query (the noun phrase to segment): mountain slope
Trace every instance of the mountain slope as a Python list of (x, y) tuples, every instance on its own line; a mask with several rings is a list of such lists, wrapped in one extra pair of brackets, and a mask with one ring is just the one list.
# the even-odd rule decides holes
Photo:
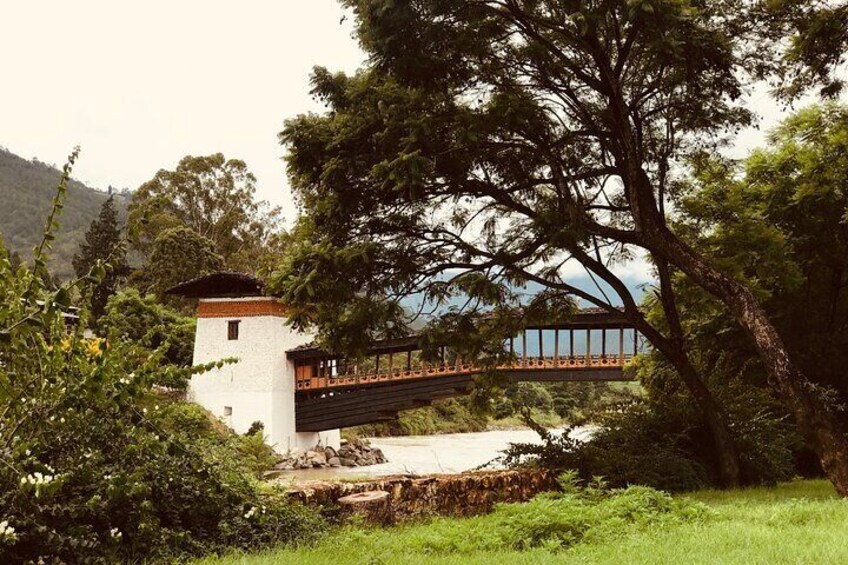
[[(40, 241), (53, 196), (61, 174), (56, 168), (36, 160), (28, 161), (0, 147), (0, 232), (4, 245), (11, 251), (17, 251), (25, 262), (30, 257), (32, 249)], [(51, 273), (64, 279), (73, 275), (71, 261), (91, 221), (96, 217), (107, 194), (73, 180), (69, 183), (66, 204), (60, 219), (60, 234), (55, 242), (50, 265)], [(126, 195), (119, 195), (116, 199), (117, 208), (122, 211), (126, 208)]]

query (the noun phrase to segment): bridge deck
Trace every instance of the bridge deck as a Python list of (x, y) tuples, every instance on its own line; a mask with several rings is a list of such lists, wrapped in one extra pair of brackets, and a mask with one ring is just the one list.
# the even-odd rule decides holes
[[(461, 364), (382, 374), (316, 378), (316, 382), (302, 380), (296, 396), (296, 426), (299, 431), (317, 431), (394, 420), (399, 411), (426, 406), (435, 400), (469, 393), (475, 376), (484, 372), (482, 368), (469, 364)], [(632, 355), (611, 357), (573, 358), (530, 358), (514, 364), (499, 367), (494, 371), (505, 376), (512, 382), (531, 381), (556, 382), (599, 382), (632, 380), (623, 368)]]

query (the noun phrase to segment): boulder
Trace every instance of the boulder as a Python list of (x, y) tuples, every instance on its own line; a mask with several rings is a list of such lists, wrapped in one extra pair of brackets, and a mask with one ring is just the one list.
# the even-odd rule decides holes
[(341, 466), (348, 467), (352, 467), (357, 465), (355, 461), (355, 460), (344, 457), (340, 457), (340, 462)]
[(312, 466), (317, 467), (326, 466), (327, 462), (327, 459), (324, 453), (320, 453), (316, 452), (315, 456), (310, 459)]
[(328, 459), (327, 464), (331, 467), (340, 467), (341, 463), (340, 458), (336, 457), (331, 457), (333, 458)]

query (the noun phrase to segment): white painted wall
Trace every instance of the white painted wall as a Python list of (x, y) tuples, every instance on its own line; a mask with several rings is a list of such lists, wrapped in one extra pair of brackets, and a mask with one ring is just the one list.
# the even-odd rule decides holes
[[(203, 364), (233, 357), (240, 361), (192, 377), (189, 388), (189, 399), (201, 405), (226, 422), (237, 433), (245, 433), (254, 421), (263, 421), (267, 441), (280, 453), (296, 448), (305, 450), (320, 443), (338, 448), (340, 439), (339, 430), (299, 433), (295, 429), (295, 375), (293, 363), (287, 360), (285, 351), (311, 341), (312, 336), (296, 332), (286, 325), (286, 318), (267, 315), (224, 318), (198, 318), (194, 352), (194, 365)], [(232, 320), (239, 320), (239, 340), (228, 340), (228, 323)], [(205, 299), (202, 301), (252, 300), (242, 299)], [(225, 416), (226, 407), (232, 407), (232, 416)], [(273, 300), (268, 298), (255, 298), (254, 300)]]

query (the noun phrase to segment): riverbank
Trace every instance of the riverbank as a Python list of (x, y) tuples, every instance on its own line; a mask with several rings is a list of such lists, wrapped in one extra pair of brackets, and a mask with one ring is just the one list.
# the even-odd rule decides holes
[[(665, 501), (647, 496), (628, 496), (618, 502), (623, 508), (586, 514), (595, 527), (577, 532), (565, 550), (551, 540), (570, 535), (569, 522), (559, 519), (566, 511), (544, 501), (502, 506), (492, 514), (468, 519), (439, 518), (415, 525), (385, 529), (362, 529), (351, 527), (336, 531), (315, 547), (203, 560), (202, 565), (263, 565), (293, 563), (337, 564), (354, 563), (434, 563), (455, 564), (530, 563), (729, 564), (848, 563), (848, 544), (844, 543), (848, 514), (848, 501), (837, 498), (830, 484), (824, 481), (796, 481), (773, 488), (759, 488), (731, 491), (703, 491), (674, 497), (674, 514), (640, 513)], [(507, 544), (526, 526), (534, 532), (547, 532), (549, 543), (543, 539), (525, 549)], [(620, 519), (629, 513), (650, 519)], [(546, 514), (545, 509), (557, 510)]]
[[(364, 467), (346, 467), (296, 470), (281, 472), (277, 480), (287, 482), (338, 480), (348, 481), (396, 475), (456, 474), (475, 469), (488, 464), (499, 458), (510, 443), (537, 443), (541, 441), (536, 431), (521, 429), (485, 431), (481, 432), (398, 437), (379, 437), (369, 438), (372, 447), (380, 450), (387, 459), (386, 463)], [(590, 428), (575, 428), (572, 432), (573, 437), (586, 440), (590, 433)], [(496, 469), (500, 466), (496, 463), (488, 467)], [(561, 428), (553, 428), (557, 433)]]

